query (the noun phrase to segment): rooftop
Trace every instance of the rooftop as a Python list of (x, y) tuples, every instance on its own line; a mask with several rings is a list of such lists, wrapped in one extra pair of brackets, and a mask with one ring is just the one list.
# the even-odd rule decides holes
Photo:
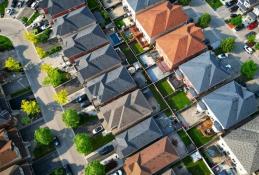
[(148, 6), (154, 5), (163, 1), (164, 0), (126, 0), (130, 7), (136, 12), (137, 12), (144, 9), (150, 7)]

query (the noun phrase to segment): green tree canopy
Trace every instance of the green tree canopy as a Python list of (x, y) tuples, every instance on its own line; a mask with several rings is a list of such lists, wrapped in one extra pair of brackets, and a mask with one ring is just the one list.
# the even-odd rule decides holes
[(205, 13), (201, 16), (200, 17), (198, 21), (198, 26), (202, 27), (200, 28), (204, 28), (208, 27), (211, 21), (211, 16), (207, 13)]
[(90, 153), (93, 149), (92, 143), (90, 138), (87, 134), (81, 133), (79, 134), (78, 134), (74, 137), (74, 141), (76, 148), (79, 153), (86, 154)]
[(66, 125), (67, 126), (73, 128), (75, 128), (79, 126), (80, 118), (76, 110), (71, 109), (67, 109), (63, 114), (63, 120)]
[(68, 100), (68, 92), (64, 89), (61, 90), (54, 95), (54, 100), (61, 105), (66, 104)]
[(190, 4), (191, 0), (178, 0), (178, 3), (184, 6), (186, 6)]
[(241, 74), (246, 77), (246, 78), (250, 80), (251, 78), (252, 80), (255, 75), (258, 69), (258, 67), (256, 63), (252, 60), (247, 60), (249, 61), (244, 62), (241, 67)]
[(34, 116), (40, 112), (40, 108), (36, 101), (34, 100), (22, 100), (21, 104), (21, 108), (23, 112), (25, 112), (28, 116), (32, 117), (30, 116)]
[(104, 165), (102, 165), (99, 161), (95, 160), (91, 162), (90, 162), (85, 169), (85, 175), (105, 175), (105, 169)]
[(45, 145), (49, 145), (53, 140), (53, 136), (51, 130), (49, 128), (45, 127), (46, 128), (40, 128), (35, 131), (34, 136), (36, 141), (41, 144)]
[(231, 52), (234, 48), (235, 42), (235, 38), (229, 37), (227, 38), (225, 38), (225, 39), (221, 41), (220, 46), (221, 50), (225, 53)]
[(238, 16), (237, 16), (233, 18), (231, 18), (230, 22), (232, 25), (239, 26), (242, 24), (242, 16), (240, 15)]
[(252, 44), (255, 43), (256, 37), (256, 35), (248, 35), (247, 38), (247, 42)]
[(12, 71), (18, 72), (22, 70), (22, 67), (20, 63), (12, 57), (9, 57), (5, 62), (4, 67), (9, 70)]

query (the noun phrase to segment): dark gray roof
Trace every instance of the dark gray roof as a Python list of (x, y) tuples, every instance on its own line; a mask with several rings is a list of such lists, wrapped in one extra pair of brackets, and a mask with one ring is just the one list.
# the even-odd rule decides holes
[(85, 8), (81, 8), (70, 13), (62, 17), (56, 19), (52, 27), (53, 31), (53, 35), (57, 35), (61, 36), (74, 32), (78, 31), (85, 27), (95, 23), (96, 22), (95, 18), (91, 12), (86, 6)]
[(233, 130), (228, 134), (224, 137), (224, 139), (227, 144), (235, 155), (246, 170), (250, 175), (251, 173), (256, 171), (259, 170), (259, 116), (257, 115), (254, 119), (235, 130)]
[(39, 7), (43, 9), (47, 8), (48, 12), (51, 16), (53, 16), (72, 8), (80, 5), (85, 3), (85, 0), (43, 0), (39, 3)]
[(105, 35), (101, 29), (98, 25), (92, 25), (87, 28), (73, 35), (74, 36), (67, 37), (63, 39), (63, 43), (64, 55), (69, 58), (73, 56), (77, 55), (83, 52), (89, 52), (93, 50), (91, 49), (95, 49), (100, 46), (106, 43), (108, 43), (108, 41)]
[(89, 99), (93, 101), (95, 105), (99, 105), (109, 101), (136, 87), (136, 85), (133, 79), (127, 70), (127, 69), (122, 66), (121, 66), (117, 68), (96, 78), (93, 79), (86, 83), (86, 93)]
[(124, 158), (146, 146), (158, 139), (162, 137), (163, 135), (161, 130), (154, 119), (152, 117), (143, 121), (135, 126), (116, 136), (115, 139), (118, 145), (117, 146), (116, 151), (120, 158)]
[(86, 81), (99, 75), (101, 74), (99, 73), (104, 73), (109, 71), (113, 69), (121, 63), (121, 60), (114, 48), (109, 45), (105, 46), (90, 53), (78, 59), (75, 64), (77, 71), (78, 69), (77, 76), (79, 80), (82, 84)]
[(12, 118), (11, 114), (6, 110), (1, 110), (0, 108), (0, 125), (5, 124), (11, 120)]
[(163, 1), (164, 0), (127, 0), (128, 3), (135, 12), (137, 12), (146, 8), (150, 6)]
[(101, 115), (103, 116), (107, 124), (106, 127), (109, 130), (117, 129), (117, 131), (116, 132), (124, 130), (131, 126), (137, 122), (143, 119), (152, 113), (152, 109), (149, 104), (145, 97), (140, 90), (136, 90), (131, 93), (129, 93), (115, 100), (100, 108)]
[(256, 100), (254, 94), (247, 90), (236, 82), (234, 81), (233, 81), (225, 85), (214, 91), (202, 98), (202, 100), (209, 109), (213, 112), (215, 116), (224, 128), (225, 129), (227, 129), (233, 126), (243, 120), (247, 118), (257, 110), (256, 105)]
[(230, 77), (230, 73), (229, 73), (225, 70), (223, 65), (221, 65), (219, 59), (217, 59), (215, 55), (208, 51), (181, 65), (179, 67), (180, 70), (184, 75), (191, 83), (197, 94), (198, 93), (199, 94), (206, 91), (212, 87), (216, 85)]

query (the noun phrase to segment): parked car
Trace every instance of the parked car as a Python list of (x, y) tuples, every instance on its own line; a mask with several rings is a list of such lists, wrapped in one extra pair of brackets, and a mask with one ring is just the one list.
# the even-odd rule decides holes
[(6, 11), (7, 14), (10, 15), (14, 14), (15, 11), (14, 8), (8, 8)]
[(36, 9), (38, 7), (39, 1), (36, 1), (32, 3), (30, 7), (33, 9)]
[(245, 35), (246, 38), (251, 35), (255, 35), (258, 34), (254, 31), (252, 31), (248, 33)]
[(87, 100), (88, 100), (87, 96), (88, 95), (84, 94), (80, 96), (76, 99), (77, 104), (78, 103), (81, 103)]
[(244, 24), (242, 24), (235, 27), (236, 32), (237, 31), (240, 31), (245, 28)]
[(27, 7), (31, 7), (32, 3), (36, 2), (34, 1), (36, 0), (28, 0), (27, 2), (26, 0), (26, 5)]
[(109, 145), (107, 146), (106, 146), (102, 149), (99, 151), (97, 152), (101, 155), (105, 155), (113, 151), (114, 150), (114, 146), (113, 145)]
[(17, 3), (17, 7), (20, 8), (23, 6), (25, 1), (20, 1)]
[(97, 128), (93, 129), (92, 133), (94, 134), (94, 135), (99, 133), (103, 131), (104, 129), (102, 125), (98, 126)]
[(229, 8), (236, 4), (237, 2), (237, 0), (231, 0), (227, 2), (226, 2), (225, 6), (228, 8)]
[(230, 17), (233, 18), (237, 17), (238, 15), (234, 13), (231, 13)]
[(228, 58), (228, 53), (224, 53), (222, 54), (221, 54), (217, 56), (219, 59), (223, 59)]
[(254, 49), (246, 45), (245, 44), (244, 49), (247, 53), (251, 55), (252, 53), (253, 55)]
[(256, 21), (252, 23), (247, 26), (248, 31), (249, 30), (252, 30), (258, 26), (258, 22)]
[(230, 9), (229, 7), (229, 11), (232, 13), (235, 12), (239, 9), (239, 6), (235, 5), (233, 5)]
[(117, 171), (111, 174), (112, 175), (122, 175), (122, 170), (117, 170)]
[(19, 0), (13, 0), (11, 4), (12, 9), (13, 8), (16, 8), (18, 1)]
[(66, 175), (73, 175), (72, 170), (69, 164), (67, 164), (65, 168), (66, 170)]
[(61, 144), (57, 136), (54, 136), (53, 140), (53, 144), (57, 147), (61, 145)]
[(91, 104), (89, 101), (85, 101), (81, 103), (80, 102), (80, 106), (82, 109), (85, 108)]
[(188, 23), (193, 23), (194, 21), (194, 19), (193, 18), (189, 18), (187, 22)]

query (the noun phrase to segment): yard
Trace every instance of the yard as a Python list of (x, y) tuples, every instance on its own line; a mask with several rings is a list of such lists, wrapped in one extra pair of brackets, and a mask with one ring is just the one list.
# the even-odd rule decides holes
[(209, 169), (205, 163), (202, 159), (195, 162), (193, 162), (192, 158), (189, 156), (182, 160), (182, 161), (188, 170), (192, 175), (211, 175), (211, 173)]
[(174, 91), (170, 85), (167, 79), (165, 79), (160, 81), (156, 84), (156, 85), (158, 89), (161, 93), (163, 96), (167, 96), (173, 93)]
[(223, 5), (220, 0), (206, 0), (207, 3), (215, 10)]
[(180, 91), (170, 96), (166, 99), (169, 105), (172, 109), (172, 110), (177, 111), (178, 111), (186, 107), (191, 104), (191, 102), (187, 97), (185, 93), (186, 92)]
[(180, 130), (178, 133), (178, 134), (182, 140), (184, 142), (185, 146), (190, 146), (188, 145), (192, 144), (192, 142), (188, 136), (185, 132), (184, 130)]
[(160, 106), (160, 110), (163, 110), (167, 108), (167, 106), (163, 99), (159, 93), (156, 89), (155, 86), (151, 85), (149, 88), (151, 91), (155, 99), (156, 99)]
[(189, 130), (187, 132), (192, 139), (194, 143), (195, 143), (197, 147), (199, 147), (207, 143), (213, 139), (213, 136), (204, 136), (200, 130), (196, 127), (195, 127), (193, 128), (192, 128)]
[(13, 47), (12, 43), (9, 38), (5, 37), (7, 36), (0, 35), (0, 51), (2, 51), (11, 50)]
[(104, 136), (100, 134), (100, 135), (93, 136), (92, 138), (93, 150), (95, 150), (110, 142), (114, 139), (114, 136), (112, 134), (108, 134)]
[(91, 10), (96, 8), (100, 6), (99, 5), (97, 1), (98, 0), (87, 0), (87, 3), (90, 10), (91, 8)]
[(120, 30), (124, 27), (122, 26), (125, 26), (125, 24), (123, 20), (124, 19), (117, 19), (115, 20), (114, 21), (114, 22), (117, 28)]
[(132, 41), (134, 42), (130, 43), (130, 46), (135, 54), (137, 55), (143, 52), (144, 50), (141, 46), (137, 41)]
[(120, 48), (124, 54), (129, 64), (132, 64), (138, 60), (136, 58), (130, 49), (126, 44), (123, 45), (121, 45)]
[(0, 4), (0, 15), (4, 15), (5, 13), (5, 9), (8, 5), (8, 0), (4, 0), (4, 2)]

